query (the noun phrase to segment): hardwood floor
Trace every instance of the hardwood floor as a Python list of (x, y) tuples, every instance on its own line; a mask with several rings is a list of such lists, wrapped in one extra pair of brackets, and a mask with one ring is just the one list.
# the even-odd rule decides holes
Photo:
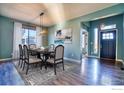
[(124, 85), (124, 71), (122, 70), (120, 70), (120, 63), (108, 60), (102, 60), (90, 58), (86, 59), (82, 59), (82, 63), (77, 65), (77, 67), (73, 68), (71, 71), (65, 72), (57, 77), (58, 78), (54, 80), (47, 83), (49, 86), (49, 84), (56, 85)]
[[(112, 60), (103, 60), (92, 58), (83, 58), (81, 64), (72, 62), (65, 61), (65, 65), (67, 64), (71, 64), (75, 65), (74, 68), (71, 69), (67, 71), (63, 71), (63, 73), (61, 73), (57, 74), (55, 79), (50, 80), (43, 84), (46, 85), (124, 85), (124, 70), (121, 70), (120, 68), (121, 64)], [(11, 86), (11, 83), (16, 85), (17, 84), (23, 85), (21, 84), (23, 84), (21, 79), (19, 74), (17, 72), (15, 68), (12, 64), (12, 62), (9, 62), (5, 63), (1, 63), (0, 65), (0, 84), (5, 84), (3, 85), (10, 84)], [(1, 82), (5, 81), (9, 83), (1, 83)], [(16, 83), (13, 83), (15, 81), (16, 79)], [(12, 73), (16, 73), (17, 74), (12, 74)], [(10, 74), (11, 76), (11, 77), (9, 76)], [(20, 79), (18, 79), (19, 77)], [(9, 78), (11, 79), (8, 79)]]

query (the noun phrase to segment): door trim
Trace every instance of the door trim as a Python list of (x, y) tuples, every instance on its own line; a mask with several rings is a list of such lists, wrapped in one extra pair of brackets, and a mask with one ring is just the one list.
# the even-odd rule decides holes
[(116, 31), (116, 51), (115, 49), (116, 52), (115, 57), (116, 55), (115, 60), (117, 60), (117, 54), (118, 50), (117, 52), (118, 46), (118, 29), (110, 29), (108, 30), (99, 30), (99, 58), (101, 58), (100, 55), (101, 53), (100, 46), (101, 48), (100, 44), (101, 36), (101, 32), (107, 32), (112, 31)]

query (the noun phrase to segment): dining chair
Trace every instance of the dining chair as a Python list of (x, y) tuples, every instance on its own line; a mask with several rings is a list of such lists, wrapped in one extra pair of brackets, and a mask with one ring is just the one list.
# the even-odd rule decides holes
[[(35, 57), (31, 57), (29, 56), (29, 50), (28, 48), (27, 45), (24, 45), (23, 48), (24, 49), (24, 65), (23, 65), (23, 71), (25, 67), (25, 64), (27, 64), (26, 75), (28, 73), (29, 67), (30, 65), (32, 65), (32, 64), (38, 64), (38, 63), (41, 63), (41, 65), (42, 65), (42, 62), (41, 62), (43, 60), (40, 59)], [(41, 67), (42, 67), (42, 66)]]
[(57, 46), (56, 46), (55, 50), (55, 54), (54, 58), (51, 58), (47, 59), (46, 63), (47, 62), (53, 64), (54, 68), (54, 73), (56, 76), (56, 65), (60, 63), (62, 63), (63, 69), (64, 71), (64, 59), (63, 61), (64, 53), (64, 46), (63, 45), (59, 45)]
[(31, 49), (35, 49), (36, 48), (36, 44), (30, 44), (29, 47)]
[(50, 44), (49, 47), (50, 50), (54, 50), (55, 49), (55, 45), (54, 44)]
[[(32, 44), (28, 45), (28, 48), (31, 49), (36, 49), (36, 44)], [(37, 53), (35, 52), (30, 52), (30, 55), (33, 56), (37, 56)]]
[(21, 44), (19, 44), (19, 61), (18, 66), (22, 67), (24, 59), (23, 52), (23, 48)]
[[(50, 44), (49, 47), (49, 51), (54, 51), (55, 49), (55, 45), (54, 44)], [(50, 53), (50, 58), (54, 57), (56, 55), (54, 53)]]

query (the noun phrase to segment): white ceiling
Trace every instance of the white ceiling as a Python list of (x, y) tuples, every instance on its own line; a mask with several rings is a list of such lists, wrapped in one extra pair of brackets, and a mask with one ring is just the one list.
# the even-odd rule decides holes
[(39, 15), (43, 10), (45, 14), (44, 13), (43, 20), (44, 26), (49, 26), (59, 22), (71, 19), (85, 15), (92, 13), (96, 11), (101, 10), (108, 7), (115, 5), (116, 4), (108, 3), (61, 3), (63, 4), (59, 3), (31, 3), (27, 4), (21, 3), (2, 4), (1, 2), (0, 7), (0, 14), (4, 16), (8, 17), (22, 21), (28, 22), (31, 23), (38, 24), (39, 26), (40, 22), (40, 18)]

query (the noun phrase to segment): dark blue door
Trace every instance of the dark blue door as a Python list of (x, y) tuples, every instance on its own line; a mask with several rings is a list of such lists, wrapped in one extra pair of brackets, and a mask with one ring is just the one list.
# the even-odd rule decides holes
[(100, 51), (100, 57), (102, 58), (115, 59), (116, 57), (116, 31), (115, 30), (113, 31), (101, 32), (101, 40), (100, 44), (101, 42)]

